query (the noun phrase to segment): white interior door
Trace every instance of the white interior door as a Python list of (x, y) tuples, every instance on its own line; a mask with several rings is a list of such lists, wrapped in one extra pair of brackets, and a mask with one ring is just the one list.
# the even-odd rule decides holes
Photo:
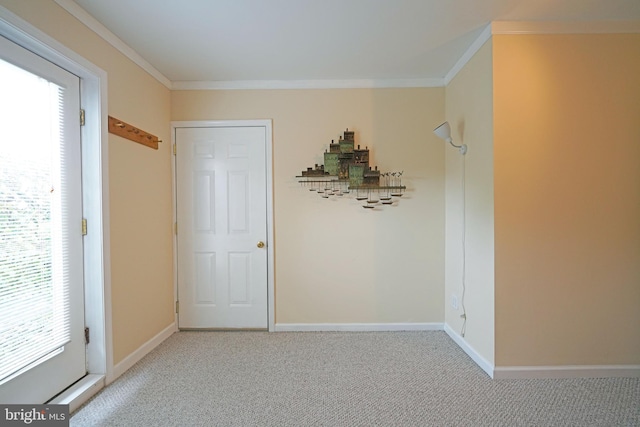
[(0, 177), (0, 403), (44, 403), (86, 374), (84, 331), (82, 211), (81, 158), (79, 113), (80, 107), (79, 78), (0, 36)]
[(264, 127), (176, 127), (176, 172), (178, 288), (179, 309), (178, 318), (180, 328), (268, 328), (267, 245), (266, 133)]

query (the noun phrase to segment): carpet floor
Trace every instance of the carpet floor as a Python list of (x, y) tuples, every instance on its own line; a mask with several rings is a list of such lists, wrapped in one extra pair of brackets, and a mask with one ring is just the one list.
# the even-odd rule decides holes
[(70, 420), (73, 426), (360, 426), (640, 426), (640, 378), (524, 380), (491, 380), (443, 331), (429, 332), (268, 333), (264, 332), (177, 332), (128, 371), (75, 412)]

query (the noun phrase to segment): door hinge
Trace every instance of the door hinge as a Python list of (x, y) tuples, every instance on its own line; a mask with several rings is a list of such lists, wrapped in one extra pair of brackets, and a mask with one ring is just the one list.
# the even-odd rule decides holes
[(89, 344), (90, 342), (90, 331), (89, 327), (85, 327), (84, 332), (85, 340), (85, 344)]
[(80, 126), (85, 126), (85, 111), (86, 110), (82, 109), (80, 111)]
[(178, 233), (178, 225), (176, 221), (174, 224), (174, 234), (177, 235)]
[(83, 236), (87, 235), (87, 219), (83, 218), (82, 221), (82, 234)]
[(175, 312), (178, 313), (179, 313), (179, 301), (176, 301), (175, 306)]
[(177, 155), (177, 145), (175, 144), (173, 144), (173, 154), (176, 155)]

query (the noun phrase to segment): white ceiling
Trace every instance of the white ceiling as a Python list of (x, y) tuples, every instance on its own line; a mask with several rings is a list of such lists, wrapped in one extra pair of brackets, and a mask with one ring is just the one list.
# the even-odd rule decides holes
[[(443, 79), (491, 21), (579, 21), (584, 22), (630, 20), (640, 20), (640, 0), (160, 0), (74, 0), (77, 4), (114, 34), (170, 81), (225, 82), (241, 81)], [(60, 4), (69, 6), (72, 0), (57, 0)]]

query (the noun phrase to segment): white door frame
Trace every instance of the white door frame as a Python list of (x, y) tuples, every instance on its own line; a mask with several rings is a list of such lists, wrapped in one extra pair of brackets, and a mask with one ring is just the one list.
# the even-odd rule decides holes
[(83, 217), (88, 219), (88, 233), (84, 238), (85, 298), (85, 324), (91, 329), (91, 343), (87, 345), (88, 375), (55, 399), (51, 403), (69, 403), (72, 411), (106, 385), (113, 381), (113, 354), (111, 318), (110, 253), (108, 166), (107, 99), (107, 73), (32, 25), (0, 5), (0, 35), (29, 50), (81, 78), (81, 106), (85, 111), (85, 125), (81, 129), (82, 147)]
[[(231, 120), (219, 121), (215, 120), (199, 121), (171, 121), (171, 128), (172, 146), (176, 145), (176, 129), (188, 127), (212, 128), (219, 127), (264, 127), (266, 139), (266, 182), (267, 210), (266, 214), (267, 220), (267, 290), (268, 330), (272, 333), (275, 329), (274, 255), (273, 220), (273, 171), (272, 165), (273, 161), (272, 120)], [(176, 171), (176, 157), (172, 155), (172, 176), (173, 208), (173, 223), (177, 224)], [(177, 261), (177, 236), (174, 232), (173, 248), (174, 274), (174, 301), (177, 301), (178, 284)], [(177, 325), (177, 314), (175, 320)]]

